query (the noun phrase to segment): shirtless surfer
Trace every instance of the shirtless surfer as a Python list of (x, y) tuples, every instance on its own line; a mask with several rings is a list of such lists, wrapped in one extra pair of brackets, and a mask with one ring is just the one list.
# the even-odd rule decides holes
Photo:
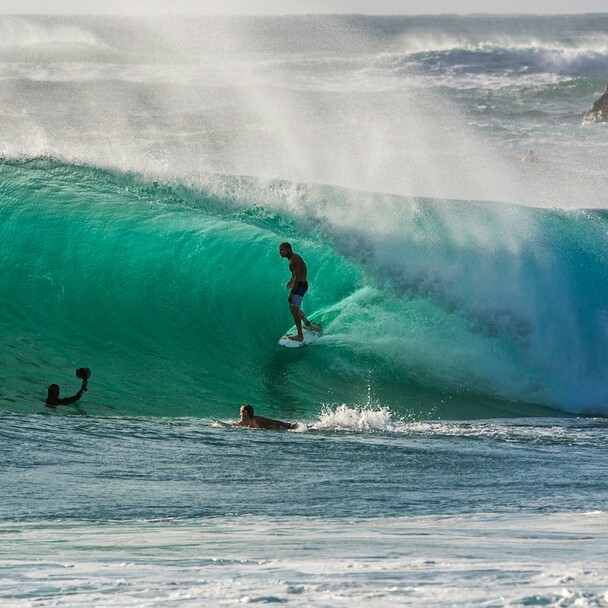
[(307, 267), (302, 257), (293, 251), (290, 242), (284, 242), (279, 245), (279, 252), (282, 258), (288, 258), (291, 277), (285, 286), (290, 290), (288, 300), (297, 331), (295, 335), (288, 336), (290, 340), (299, 341), (303, 341), (302, 322), (307, 328), (312, 325), (301, 309), (302, 300), (308, 289), (307, 274)]
[(240, 420), (235, 422), (236, 425), (259, 429), (269, 429), (274, 430), (289, 429), (293, 429), (297, 428), (297, 423), (290, 423), (254, 415), (254, 409), (252, 405), (248, 404), (243, 404), (240, 409)]

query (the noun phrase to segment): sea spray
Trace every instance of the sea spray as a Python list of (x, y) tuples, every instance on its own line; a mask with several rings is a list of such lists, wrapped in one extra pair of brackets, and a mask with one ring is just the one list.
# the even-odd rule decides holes
[(319, 416), (318, 422), (315, 422), (311, 428), (317, 430), (335, 430), (367, 432), (374, 431), (394, 431), (395, 427), (392, 414), (388, 408), (384, 407), (375, 408), (366, 406), (360, 408), (347, 406), (345, 403), (334, 408), (327, 406), (324, 407)]

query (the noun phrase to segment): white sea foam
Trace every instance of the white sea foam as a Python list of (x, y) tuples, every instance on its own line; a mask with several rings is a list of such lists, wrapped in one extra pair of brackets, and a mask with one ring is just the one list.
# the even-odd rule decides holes
[(395, 430), (395, 424), (393, 421), (393, 415), (387, 407), (375, 407), (370, 405), (366, 405), (362, 407), (350, 407), (345, 404), (335, 407), (325, 406), (319, 416), (318, 421), (314, 422), (310, 428), (317, 430), (337, 430), (360, 431), (366, 432), (373, 431), (391, 431)]
[(606, 607), (608, 580), (605, 569), (606, 513), (587, 515), (572, 513), (561, 515), (470, 515), (459, 517), (408, 517), (341, 520), (254, 517), (205, 520), (165, 520), (99, 524), (91, 523), (47, 522), (3, 524), (0, 528), (7, 552), (0, 552), (0, 563), (4, 576), (0, 599), (13, 607), (61, 605), (67, 607), (90, 605), (113, 607), (199, 606), (208, 603), (221, 607), (241, 603), (288, 603), (293, 606), (368, 605), (464, 606), (489, 604), (561, 606)]
[(301, 430), (330, 431), (346, 431), (360, 433), (381, 432), (396, 433), (417, 438), (432, 438), (447, 437), (481, 439), (510, 443), (534, 444), (552, 446), (584, 446), (592, 448), (599, 448), (604, 444), (605, 425), (601, 418), (597, 423), (591, 418), (586, 425), (578, 419), (571, 429), (563, 420), (541, 419), (519, 419), (464, 421), (430, 420), (418, 421), (402, 417), (388, 408), (377, 403), (369, 403), (363, 406), (335, 405), (324, 405), (317, 419), (302, 425)]

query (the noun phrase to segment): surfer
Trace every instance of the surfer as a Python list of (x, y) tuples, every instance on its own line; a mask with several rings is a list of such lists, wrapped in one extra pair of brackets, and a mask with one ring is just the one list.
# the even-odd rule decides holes
[(288, 242), (284, 242), (279, 245), (279, 252), (281, 257), (289, 259), (289, 268), (292, 275), (285, 288), (290, 289), (288, 300), (297, 331), (295, 335), (288, 336), (290, 340), (299, 341), (303, 341), (302, 323), (308, 328), (312, 324), (306, 317), (301, 309), (302, 300), (308, 289), (307, 274), (307, 267), (302, 257), (293, 251), (291, 244)]
[(523, 163), (530, 164), (534, 164), (539, 162), (539, 159), (534, 150), (530, 149), (521, 160)]
[(87, 390), (88, 380), (83, 378), (80, 390), (74, 396), (63, 398), (59, 398), (60, 388), (58, 384), (51, 384), (48, 388), (48, 393), (46, 401), (46, 405), (49, 406), (66, 405), (78, 401)]
[(289, 429), (293, 429), (297, 428), (297, 423), (290, 423), (254, 415), (254, 409), (252, 405), (248, 404), (243, 404), (240, 409), (240, 420), (235, 422), (236, 425), (259, 429), (269, 429), (274, 430)]

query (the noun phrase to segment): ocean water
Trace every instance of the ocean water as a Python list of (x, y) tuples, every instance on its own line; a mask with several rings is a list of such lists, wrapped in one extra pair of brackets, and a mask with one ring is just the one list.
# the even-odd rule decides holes
[[(0, 240), (2, 244), (0, 386), (0, 606), (186, 606), (282, 603), (294, 606), (607, 606), (608, 440), (608, 222), (606, 125), (583, 125), (582, 116), (605, 89), (608, 77), (608, 16), (169, 18), (0, 16)], [(277, 249), (287, 239), (308, 263), (310, 287), (304, 310), (325, 327), (323, 336), (306, 349), (285, 350), (275, 343), (291, 324), (284, 286), (290, 274)], [(211, 419), (235, 420), (241, 402), (252, 403), (259, 414), (301, 422), (296, 431), (270, 432), (220, 427)], [(47, 385), (58, 382), (67, 396), (79, 388), (74, 368), (91, 367), (90, 389), (77, 404), (53, 409), (44, 406)], [(530, 149), (539, 161), (521, 162)]]

